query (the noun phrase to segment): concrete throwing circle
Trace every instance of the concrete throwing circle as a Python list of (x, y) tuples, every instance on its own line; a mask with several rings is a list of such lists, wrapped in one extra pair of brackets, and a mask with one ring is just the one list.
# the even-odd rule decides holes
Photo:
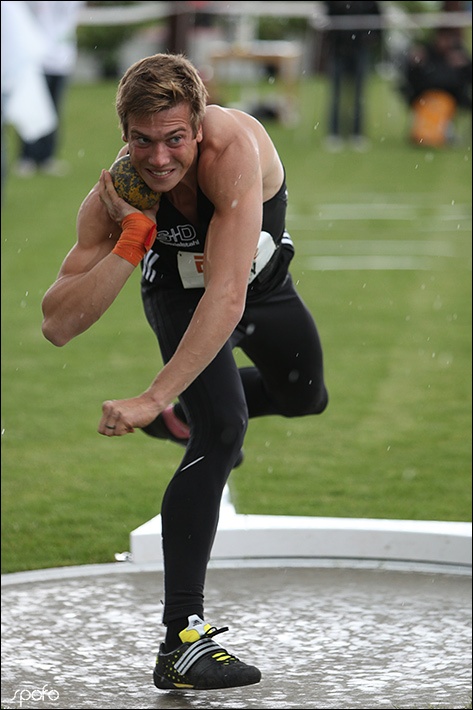
[(2, 708), (186, 708), (212, 710), (227, 708), (471, 708), (471, 574), (395, 570), (373, 565), (370, 569), (323, 566), (280, 561), (256, 566), (211, 566), (207, 574), (206, 617), (214, 626), (229, 626), (230, 631), (217, 638), (232, 653), (262, 669), (263, 679), (259, 685), (219, 691), (158, 691), (151, 682), (154, 657), (162, 637), (161, 605), (163, 578), (161, 569), (135, 570), (132, 564), (116, 565), (117, 574), (107, 573), (111, 565), (97, 565), (93, 574), (80, 574), (80, 568), (69, 568), (67, 576), (37, 576), (15, 584), (15, 575), (6, 575), (2, 591)]

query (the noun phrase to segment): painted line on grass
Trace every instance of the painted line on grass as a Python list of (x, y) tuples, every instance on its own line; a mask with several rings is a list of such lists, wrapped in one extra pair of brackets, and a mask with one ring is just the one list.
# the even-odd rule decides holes
[(320, 271), (359, 270), (433, 270), (432, 262), (422, 257), (382, 256), (367, 255), (363, 256), (330, 256), (310, 257), (303, 260), (303, 268)]
[(444, 259), (451, 259), (461, 260), (461, 267), (469, 266), (470, 259), (459, 253), (452, 242), (427, 240), (323, 240), (303, 241), (297, 244), (297, 252), (302, 258), (303, 268), (321, 271), (350, 270), (434, 270), (445, 266)]
[(319, 239), (311, 241), (302, 241), (297, 244), (298, 253), (317, 256), (340, 256), (344, 257), (353, 255), (374, 256), (413, 256), (454, 257), (459, 255), (451, 242), (428, 240), (395, 240), (391, 239), (385, 240), (338, 240)]
[(471, 221), (471, 204), (429, 204), (421, 203), (415, 204), (380, 202), (358, 203), (326, 203), (315, 206), (315, 210), (312, 215), (301, 215), (288, 213), (288, 219), (299, 229), (312, 227), (316, 220), (325, 221), (386, 220), (393, 221), (411, 221), (419, 219), (433, 219), (442, 221), (463, 220)]

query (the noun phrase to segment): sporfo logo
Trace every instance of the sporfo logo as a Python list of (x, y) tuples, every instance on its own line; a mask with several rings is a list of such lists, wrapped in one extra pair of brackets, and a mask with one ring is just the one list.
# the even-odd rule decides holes
[(59, 699), (59, 693), (53, 688), (48, 688), (48, 684), (46, 684), (41, 688), (36, 688), (28, 689), (30, 688), (18, 689), (16, 690), (13, 697), (6, 700), (2, 700), (2, 702), (11, 703), (18, 703), (18, 707), (23, 707), (23, 703), (30, 702), (43, 702), (47, 700), (54, 702)]

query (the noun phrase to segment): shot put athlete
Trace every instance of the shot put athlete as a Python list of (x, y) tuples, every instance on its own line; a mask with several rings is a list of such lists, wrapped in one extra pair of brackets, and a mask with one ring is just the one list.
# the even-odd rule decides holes
[[(117, 195), (107, 169), (79, 207), (76, 243), (66, 257), (57, 278), (43, 298), (43, 334), (59, 347), (94, 325), (113, 302), (136, 267), (141, 265), (141, 290), (146, 317), (157, 338), (164, 364), (144, 392), (132, 398), (104, 401), (97, 432), (110, 438), (141, 431), (185, 445), (182, 460), (170, 481), (161, 504), (164, 565), (164, 639), (158, 650), (153, 681), (159, 689), (191, 688), (207, 689), (249, 685), (261, 681), (259, 668), (239, 660), (214, 639), (228, 628), (216, 628), (206, 618), (204, 607), (205, 578), (218, 521), (222, 492), (232, 470), (239, 461), (249, 419), (269, 415), (296, 417), (320, 414), (327, 404), (321, 344), (314, 320), (296, 291), (288, 269), (295, 250), (285, 224), (287, 197), (285, 172), (276, 149), (262, 124), (244, 112), (207, 104), (207, 92), (194, 66), (182, 55), (158, 54), (140, 60), (128, 69), (119, 83), (116, 102), (126, 152), (141, 177), (162, 198), (151, 209), (137, 210)], [(232, 351), (238, 345), (254, 365), (238, 369)], [(261, 638), (261, 656), (270, 641), (271, 628)]]

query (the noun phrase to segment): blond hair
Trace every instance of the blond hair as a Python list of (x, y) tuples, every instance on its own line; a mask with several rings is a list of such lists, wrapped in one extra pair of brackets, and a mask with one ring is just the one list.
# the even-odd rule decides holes
[(144, 117), (176, 106), (181, 103), (187, 103), (190, 108), (192, 129), (195, 135), (203, 120), (208, 97), (206, 88), (197, 70), (191, 62), (182, 54), (171, 54), (159, 53), (139, 60), (129, 67), (119, 83), (116, 96), (116, 109), (124, 136), (127, 137), (129, 117), (133, 115)]

